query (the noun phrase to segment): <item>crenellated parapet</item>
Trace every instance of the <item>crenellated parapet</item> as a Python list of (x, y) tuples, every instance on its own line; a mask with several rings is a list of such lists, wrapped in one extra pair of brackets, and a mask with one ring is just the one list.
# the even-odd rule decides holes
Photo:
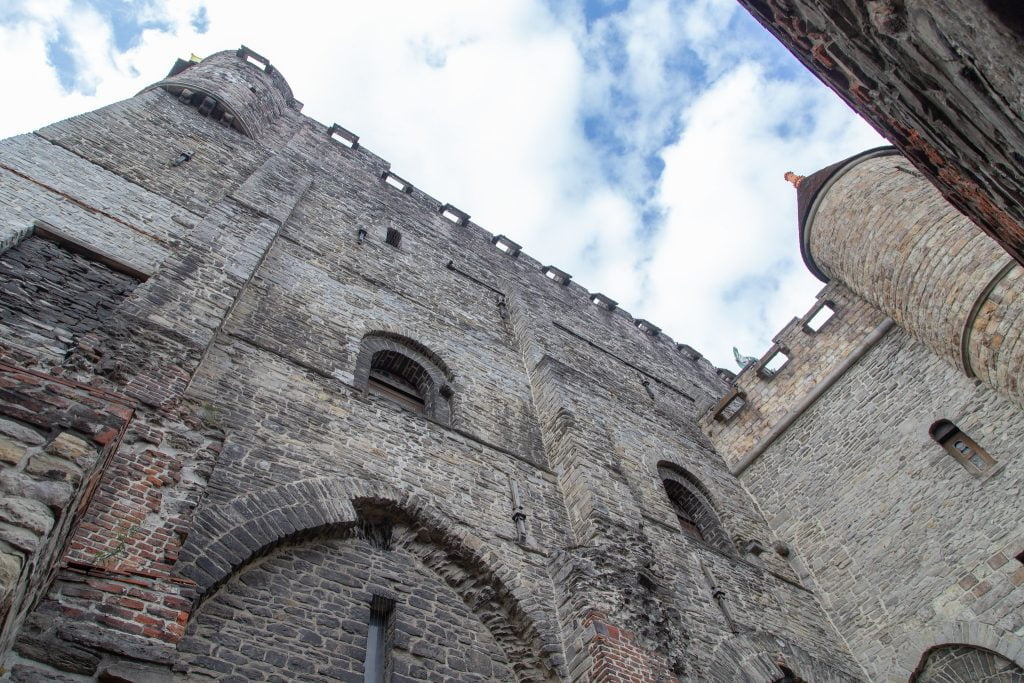
[(294, 97), (290, 87), (277, 69), (265, 58), (242, 45), (238, 50), (218, 52), (198, 62), (186, 62), (179, 60), (167, 78), (145, 89), (161, 88), (177, 96), (181, 102), (196, 107), (200, 113), (233, 128), (250, 137), (257, 138), (288, 108), (300, 110), (302, 105)]
[(891, 327), (891, 321), (872, 305), (852, 292), (840, 282), (831, 282), (820, 292), (814, 305), (801, 318), (793, 318), (773, 339), (773, 345), (763, 356), (743, 369), (733, 381), (728, 392), (701, 417), (700, 426), (711, 438), (734, 474), (739, 474), (752, 462), (837, 379)]

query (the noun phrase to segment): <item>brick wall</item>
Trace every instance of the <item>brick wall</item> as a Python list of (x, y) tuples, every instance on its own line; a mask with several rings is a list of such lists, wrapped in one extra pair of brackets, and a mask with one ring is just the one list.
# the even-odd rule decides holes
[(47, 588), (55, 570), (55, 562), (63, 552), (79, 515), (87, 506), (107, 461), (120, 441), (134, 412), (131, 403), (120, 397), (46, 375), (27, 372), (0, 362), (0, 491), (3, 495), (0, 509), (0, 649), (8, 649), (26, 615)]

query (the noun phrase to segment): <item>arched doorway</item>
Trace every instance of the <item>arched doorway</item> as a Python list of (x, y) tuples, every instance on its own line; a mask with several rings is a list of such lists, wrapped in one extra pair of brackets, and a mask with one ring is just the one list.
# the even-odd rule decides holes
[(405, 525), (361, 527), (346, 533), (328, 533), (277, 547), (237, 572), (200, 606), (193, 615), (181, 645), (179, 666), (190, 676), (218, 679), (328, 681), (362, 679), (366, 670), (379, 672), (366, 680), (390, 680), (389, 673), (421, 680), (479, 681), (484, 680), (522, 680), (488, 626), (462, 596), (420, 559), (415, 534)]

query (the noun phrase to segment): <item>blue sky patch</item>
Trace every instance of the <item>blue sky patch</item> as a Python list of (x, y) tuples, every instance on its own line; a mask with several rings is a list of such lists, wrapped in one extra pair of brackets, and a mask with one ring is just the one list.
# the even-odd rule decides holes
[(588, 30), (596, 20), (627, 10), (629, 6), (629, 0), (583, 0), (583, 12)]
[(193, 16), (191, 21), (191, 25), (197, 33), (202, 34), (207, 32), (210, 23), (206, 7), (204, 6), (200, 6)]
[(66, 29), (61, 25), (55, 38), (46, 44), (47, 61), (55, 70), (62, 89), (66, 92), (72, 92), (75, 88), (78, 78), (78, 69), (74, 55), (69, 51), (70, 37)]
[(154, 29), (164, 32), (171, 32), (173, 27), (169, 23), (150, 19), (142, 20), (141, 18), (149, 3), (141, 3), (128, 0), (88, 0), (82, 4), (91, 7), (98, 13), (109, 21), (112, 30), (114, 46), (120, 52), (124, 52), (138, 45), (144, 30)]

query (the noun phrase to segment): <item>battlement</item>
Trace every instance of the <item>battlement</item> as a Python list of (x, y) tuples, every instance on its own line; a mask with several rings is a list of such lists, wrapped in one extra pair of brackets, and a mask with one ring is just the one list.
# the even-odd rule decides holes
[[(307, 121), (317, 128), (317, 133), (332, 142), (324, 148), (334, 154), (348, 155), (363, 164), (369, 174), (419, 206), (424, 213), (424, 225), (443, 226), (459, 230), (459, 241), (485, 241), (491, 244), (496, 252), (504, 255), (515, 263), (517, 269), (535, 272), (535, 277), (545, 279), (547, 285), (564, 288), (574, 302), (581, 306), (595, 306), (607, 312), (610, 319), (620, 320), (632, 328), (624, 333), (646, 338), (645, 341), (673, 357), (702, 365), (705, 372), (712, 373), (716, 370), (701, 354), (688, 345), (676, 342), (657, 325), (649, 321), (636, 318), (605, 294), (593, 292), (581, 285), (566, 271), (552, 264), (542, 263), (528, 254), (520, 244), (503, 235), (493, 233), (472, 220), (471, 214), (454, 203), (439, 200), (412, 181), (394, 171), (389, 161), (377, 155), (368, 147), (357, 133), (335, 122), (328, 126), (306, 116)], [(213, 59), (217, 62), (218, 72), (229, 61), (232, 69), (238, 70), (239, 66), (236, 62), (247, 49), (243, 47), (237, 52), (219, 52), (189, 68), (193, 70)], [(282, 97), (294, 102), (290, 89), (281, 90)], [(264, 60), (267, 66), (264, 75), (278, 73)], [(170, 81), (164, 80), (153, 87), (167, 87)], [(243, 67), (242, 72), (251, 76), (250, 69)], [(174, 77), (176, 82), (181, 81), (183, 75)], [(288, 85), (281, 79), (283, 89)]]
[(734, 472), (741, 471), (823, 391), (855, 361), (858, 353), (863, 353), (865, 342), (889, 320), (882, 313), (838, 282), (831, 282), (818, 293), (816, 302), (802, 317), (792, 319), (773, 339), (773, 345), (759, 360), (746, 366), (732, 381), (729, 391), (700, 418), (699, 424), (716, 444), (716, 448)]
[(218, 52), (197, 62), (177, 61), (167, 78), (147, 88), (142, 92), (159, 88), (177, 96), (181, 102), (195, 107), (203, 114), (250, 137), (257, 138), (288, 108), (298, 111), (303, 107), (294, 97), (290, 87), (278, 70), (265, 58), (243, 45), (238, 50)]

